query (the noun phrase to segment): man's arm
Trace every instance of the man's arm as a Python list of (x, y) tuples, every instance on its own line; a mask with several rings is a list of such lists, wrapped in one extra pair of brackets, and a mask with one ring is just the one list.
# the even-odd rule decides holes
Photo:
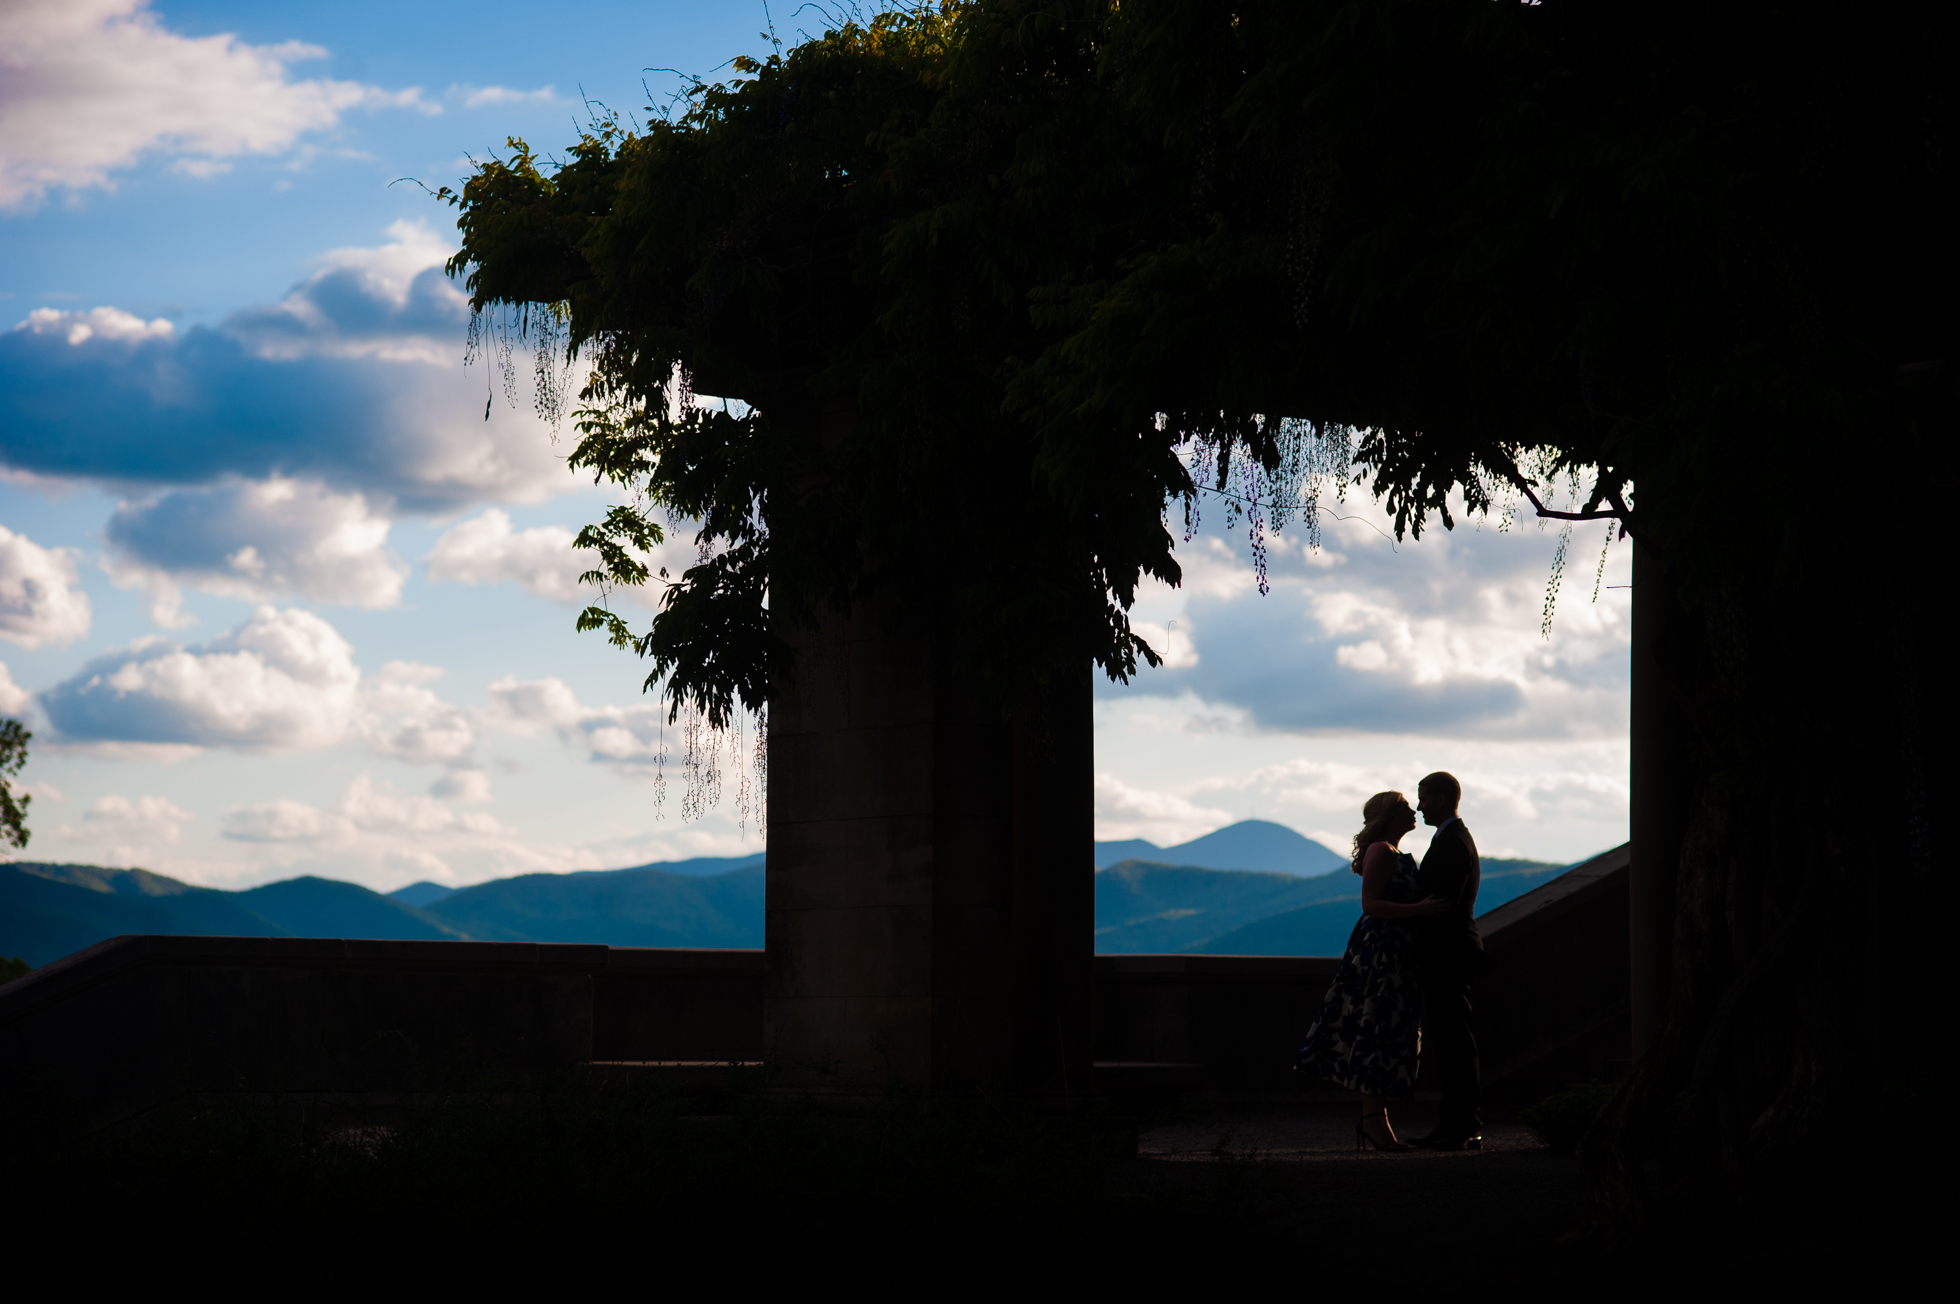
[(1450, 831), (1460, 850), (1460, 883), (1457, 891), (1452, 898), (1462, 910), (1465, 918), (1473, 919), (1475, 914), (1475, 904), (1480, 885), (1480, 859), (1474, 842), (1466, 827), (1459, 822)]

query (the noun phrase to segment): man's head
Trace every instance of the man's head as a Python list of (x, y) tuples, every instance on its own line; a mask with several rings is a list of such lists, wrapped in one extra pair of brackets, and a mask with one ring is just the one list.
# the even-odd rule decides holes
[(1461, 796), (1461, 786), (1452, 774), (1440, 771), (1429, 774), (1421, 780), (1418, 786), (1418, 809), (1423, 814), (1426, 824), (1438, 828), (1456, 815)]

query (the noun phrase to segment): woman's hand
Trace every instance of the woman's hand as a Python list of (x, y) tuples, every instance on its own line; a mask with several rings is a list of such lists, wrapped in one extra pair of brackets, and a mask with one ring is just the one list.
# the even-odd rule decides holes
[(1412, 905), (1409, 910), (1414, 914), (1430, 916), (1443, 914), (1449, 911), (1452, 903), (1444, 898), (1431, 895)]

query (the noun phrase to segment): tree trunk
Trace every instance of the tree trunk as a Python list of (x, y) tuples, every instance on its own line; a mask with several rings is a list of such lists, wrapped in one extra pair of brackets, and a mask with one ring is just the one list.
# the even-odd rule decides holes
[[(1917, 668), (1926, 645), (1883, 615), (1896, 609), (1868, 584), (1831, 584), (1824, 568), (1802, 604), (1759, 572), (1679, 598), (1662, 583), (1653, 555), (1641, 553), (1635, 640), (1634, 864), (1650, 876), (1635, 883), (1635, 1009), (1639, 1011), (1642, 958), (1655, 965), (1662, 947), (1638, 922), (1643, 891), (1650, 905), (1671, 891), (1664, 1005), (1630, 1074), (1581, 1144), (1580, 1153), (1598, 1229), (1616, 1235), (1648, 1220), (1662, 1205), (1715, 1200), (1756, 1219), (1774, 1218), (1839, 1180), (1849, 1140), (1872, 1127), (1886, 1061), (1880, 1033), (1881, 976), (1893, 947), (1923, 951), (1925, 944), (1902, 940), (1891, 899), (1912, 856), (1911, 812), (1925, 769), (1916, 724), (1925, 711)], [(1686, 731), (1662, 758), (1642, 752), (1671, 737), (1678, 705)], [(1653, 876), (1669, 867), (1669, 828), (1682, 828), (1667, 884)]]

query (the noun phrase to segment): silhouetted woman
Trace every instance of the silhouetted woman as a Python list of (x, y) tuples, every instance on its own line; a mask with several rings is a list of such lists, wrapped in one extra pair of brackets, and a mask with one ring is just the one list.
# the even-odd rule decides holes
[(1408, 920), (1447, 911), (1448, 903), (1434, 896), (1417, 900), (1415, 859), (1399, 850), (1399, 839), (1416, 826), (1416, 814), (1400, 792), (1378, 792), (1364, 805), (1364, 827), (1353, 840), (1353, 871), (1362, 877), (1362, 917), (1352, 932), (1340, 968), (1296, 1058), (1296, 1069), (1316, 1072), (1341, 1086), (1361, 1093), (1361, 1116), (1357, 1123), (1357, 1148), (1365, 1137), (1378, 1150), (1407, 1150), (1395, 1136), (1387, 1114), (1387, 1099), (1406, 1100), (1412, 1095), (1420, 1047), (1421, 992)]

